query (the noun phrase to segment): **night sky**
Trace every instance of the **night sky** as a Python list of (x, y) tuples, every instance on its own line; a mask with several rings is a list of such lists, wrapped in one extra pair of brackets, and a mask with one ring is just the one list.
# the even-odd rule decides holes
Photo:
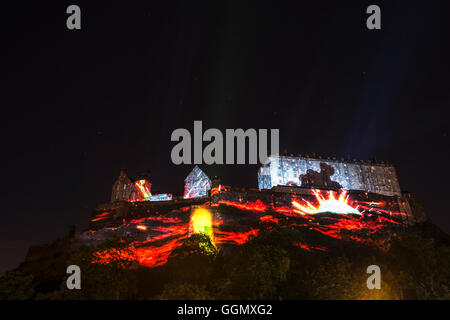
[[(434, 223), (449, 233), (448, 186), (450, 175), (448, 165), (450, 88), (449, 1), (298, 1), (294, 2), (240, 1), (149, 1), (144, 5), (126, 1), (119, 4), (72, 1), (52, 4), (32, 1), (2, 5), (1, 72), (3, 79), (1, 99), (2, 121), (2, 204), (0, 230), (0, 274), (22, 262), (29, 245), (47, 242), (65, 235), (73, 223), (80, 231), (88, 226), (92, 205), (110, 200), (111, 187), (123, 167), (132, 176), (150, 170), (154, 191), (181, 194), (185, 177), (193, 165), (172, 165), (170, 134), (177, 128), (186, 128), (193, 133), (193, 120), (203, 120), (203, 128), (280, 128), (280, 149), (293, 154), (303, 154), (385, 160), (395, 164), (402, 189), (416, 194)], [(257, 165), (200, 166), (226, 184), (257, 187)], [(66, 29), (66, 7), (78, 3), (82, 12), (82, 29), (73, 31)], [(380, 5), (382, 14), (382, 30), (366, 29), (366, 7), (371, 4)]]

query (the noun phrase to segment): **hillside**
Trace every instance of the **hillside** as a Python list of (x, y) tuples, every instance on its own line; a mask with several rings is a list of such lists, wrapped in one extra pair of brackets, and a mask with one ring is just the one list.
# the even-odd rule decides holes
[[(99, 229), (71, 235), (47, 245), (30, 248), (25, 261), (15, 270), (8, 272), (0, 281), (0, 299), (450, 299), (450, 244), (448, 236), (428, 222), (408, 228), (396, 221), (383, 216), (325, 213), (314, 215), (294, 215), (287, 212), (262, 211), (257, 207), (238, 207), (228, 204), (213, 206), (207, 204), (173, 209), (166, 213), (128, 221), (120, 226)], [(82, 290), (68, 290), (66, 286), (66, 267), (73, 264), (80, 266), (82, 274)], [(369, 276), (366, 272), (368, 265), (378, 265), (382, 273), (380, 290), (367, 290), (366, 281)]]

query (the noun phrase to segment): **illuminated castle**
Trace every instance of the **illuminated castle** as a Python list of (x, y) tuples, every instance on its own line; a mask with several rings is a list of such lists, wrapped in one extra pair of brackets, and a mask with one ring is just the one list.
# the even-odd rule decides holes
[(123, 169), (122, 169), (116, 182), (113, 184), (111, 198), (111, 202), (118, 201), (128, 201), (132, 202), (137, 201), (155, 201), (172, 200), (172, 194), (165, 194), (151, 195), (151, 182), (149, 173), (137, 176), (133, 179), (129, 177)]
[[(308, 251), (329, 251), (322, 241), (315, 243), (316, 239), (328, 241), (343, 240), (384, 247), (392, 235), (425, 222), (427, 218), (424, 209), (411, 193), (401, 191), (394, 167), (388, 164), (363, 161), (342, 161), (304, 157), (271, 156), (258, 172), (258, 188), (240, 187), (221, 184), (220, 179), (210, 177), (196, 165), (184, 180), (184, 195), (173, 196), (165, 194), (151, 195), (152, 184), (149, 175), (142, 175), (132, 179), (122, 170), (112, 189), (111, 201), (94, 206), (88, 230), (80, 235), (80, 241), (84, 244), (97, 244), (111, 237), (126, 237), (133, 241), (122, 255), (127, 258), (131, 251), (141, 265), (151, 267), (163, 265), (167, 262), (173, 250), (183, 245), (185, 239), (196, 233), (207, 235), (217, 249), (230, 245), (241, 245), (258, 235), (261, 230), (272, 231), (275, 224), (282, 228), (295, 228), (303, 231), (310, 244), (292, 244)], [(112, 255), (109, 250), (96, 252), (98, 263), (109, 263), (118, 251), (114, 247)]]
[(277, 186), (293, 186), (315, 188), (355, 190), (371, 192), (390, 196), (397, 195), (401, 195), (401, 191), (394, 166), (389, 164), (363, 161), (354, 161), (350, 162), (338, 161), (334, 159), (315, 159), (303, 157), (271, 156), (266, 164), (261, 167), (258, 176), (258, 185), (259, 189), (270, 189)]
[(313, 214), (328, 212), (365, 215), (377, 214), (386, 214), (390, 217), (398, 219), (405, 225), (413, 225), (427, 219), (424, 209), (413, 194), (401, 191), (394, 165), (367, 161), (340, 161), (333, 159), (285, 156), (271, 156), (265, 165), (261, 166), (257, 175), (258, 188), (241, 188), (223, 185), (217, 180), (213, 183), (209, 176), (196, 165), (185, 179), (183, 195), (173, 197), (169, 194), (152, 195), (151, 190), (152, 184), (148, 174), (138, 176), (132, 179), (122, 170), (112, 189), (111, 202), (94, 206), (92, 224), (92, 228), (100, 228), (106, 224), (113, 226), (130, 217), (144, 217), (153, 212), (168, 212), (177, 208), (209, 202), (211, 205), (232, 204), (242, 208), (252, 208), (258, 211), (289, 211), (295, 214)]

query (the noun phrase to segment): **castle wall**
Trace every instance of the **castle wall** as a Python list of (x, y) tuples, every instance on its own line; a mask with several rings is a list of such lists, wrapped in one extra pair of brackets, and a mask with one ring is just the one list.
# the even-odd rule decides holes
[(209, 177), (196, 165), (194, 168), (185, 179), (184, 198), (191, 198), (204, 197), (208, 196), (209, 190), (211, 189), (212, 183)]
[(131, 180), (122, 169), (118, 178), (114, 184), (112, 188), (111, 199), (112, 202), (117, 201), (142, 201), (147, 199), (151, 197), (151, 183), (146, 179), (139, 179), (135, 181)]
[(121, 170), (120, 173), (119, 177), (115, 183), (113, 184), (111, 196), (111, 201), (113, 201), (128, 200), (132, 194), (132, 187), (131, 189), (132, 182), (125, 173), (125, 172)]
[(259, 189), (270, 189), (275, 186), (302, 186), (322, 188), (323, 187), (327, 188), (340, 187), (347, 190), (358, 190), (383, 194), (386, 195), (400, 195), (401, 192), (395, 169), (392, 165), (384, 164), (361, 162), (342, 162), (326, 159), (314, 159), (298, 157), (293, 157), (271, 156), (268, 163), (260, 168), (258, 175), (258, 185)]

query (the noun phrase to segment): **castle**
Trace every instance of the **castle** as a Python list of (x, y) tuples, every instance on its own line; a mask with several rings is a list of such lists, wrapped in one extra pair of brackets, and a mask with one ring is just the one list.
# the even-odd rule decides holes
[[(348, 212), (366, 213), (379, 212), (400, 218), (403, 225), (413, 225), (427, 219), (424, 209), (411, 193), (402, 192), (398, 180), (394, 166), (390, 164), (367, 161), (350, 161), (304, 157), (284, 156), (271, 156), (266, 164), (262, 165), (257, 173), (258, 188), (239, 188), (221, 185), (218, 180), (214, 181), (196, 165), (186, 178), (183, 196), (174, 197), (170, 194), (151, 195), (151, 180), (149, 174), (138, 176), (132, 179), (122, 170), (112, 189), (111, 202), (95, 206), (90, 228), (97, 229), (108, 223), (113, 226), (124, 219), (140, 217), (156, 212), (160, 213), (185, 206), (205, 203), (218, 204), (223, 202), (244, 205), (259, 203), (272, 208), (293, 208), (293, 203), (304, 202), (310, 204), (318, 201), (318, 192), (336, 194), (343, 190), (352, 198), (357, 207)], [(334, 209), (328, 206), (326, 210), (340, 213), (338, 208)]]
[(394, 166), (386, 163), (379, 163), (368, 161), (339, 161), (335, 159), (316, 159), (304, 157), (282, 156), (271, 156), (266, 164), (261, 167), (258, 176), (258, 183), (259, 189), (270, 189), (278, 185), (287, 186), (297, 186), (319, 188), (327, 188), (366, 191), (390, 196), (395, 195), (401, 195), (401, 191)]
[(132, 179), (126, 174), (125, 170), (121, 169), (119, 176), (115, 183), (113, 184), (111, 196), (111, 202), (118, 201), (157, 201), (172, 200), (172, 194), (164, 194), (152, 195), (151, 190), (151, 179), (149, 173), (144, 174), (136, 177)]

